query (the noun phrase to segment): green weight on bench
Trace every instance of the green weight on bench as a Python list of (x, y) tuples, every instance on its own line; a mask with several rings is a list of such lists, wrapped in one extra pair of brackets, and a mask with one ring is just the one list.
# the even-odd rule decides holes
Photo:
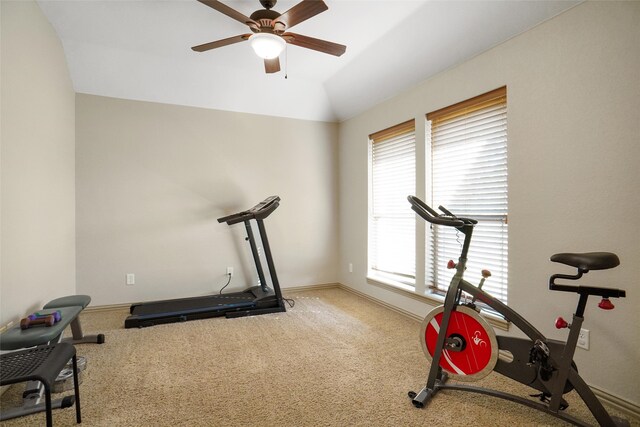
[[(71, 321), (72, 337), (63, 339), (62, 341), (74, 344), (87, 343), (96, 343), (101, 344), (105, 342), (105, 338), (104, 334), (101, 334), (84, 336), (78, 316)], [(79, 306), (83, 309), (88, 306), (91, 300), (91, 297), (87, 295), (72, 295), (55, 299), (44, 305), (43, 309), (59, 309), (71, 306)]]

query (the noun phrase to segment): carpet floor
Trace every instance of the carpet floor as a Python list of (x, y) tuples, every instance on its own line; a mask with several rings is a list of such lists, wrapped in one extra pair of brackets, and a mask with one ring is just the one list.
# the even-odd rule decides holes
[[(407, 395), (408, 390), (419, 390), (424, 385), (429, 364), (422, 353), (418, 339), (419, 323), (414, 320), (339, 288), (332, 288), (289, 293), (288, 297), (295, 299), (295, 306), (284, 313), (234, 319), (219, 318), (162, 325), (140, 329), (123, 329), (128, 309), (86, 312), (81, 315), (85, 333), (105, 333), (106, 341), (103, 345), (85, 344), (77, 346), (78, 354), (88, 359), (81, 388), (82, 426), (422, 426), (426, 425), (455, 426), (559, 426), (567, 424), (551, 416), (511, 402), (478, 394), (447, 390), (441, 392), (423, 409), (413, 408)], [(534, 391), (493, 373), (479, 382), (483, 385), (525, 396)], [(571, 403), (566, 412), (595, 425), (595, 420), (573, 392), (565, 397)], [(3, 427), (44, 425), (44, 412), (3, 422)], [(54, 426), (75, 426), (74, 408), (54, 410)], [(0, 400), (2, 407), (18, 402), (21, 390), (14, 385)]]

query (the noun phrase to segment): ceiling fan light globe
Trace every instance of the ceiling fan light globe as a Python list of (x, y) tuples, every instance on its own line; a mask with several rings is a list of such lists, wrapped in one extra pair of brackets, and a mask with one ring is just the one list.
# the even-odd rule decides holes
[(266, 33), (255, 33), (249, 39), (249, 41), (256, 54), (263, 59), (270, 59), (277, 58), (284, 49), (287, 42), (281, 37), (274, 34)]

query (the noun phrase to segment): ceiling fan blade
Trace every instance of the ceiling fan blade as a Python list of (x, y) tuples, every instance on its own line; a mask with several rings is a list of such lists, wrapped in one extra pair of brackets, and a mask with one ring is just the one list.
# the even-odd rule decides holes
[(281, 35), (288, 43), (305, 48), (314, 50), (336, 56), (340, 56), (346, 52), (346, 46), (324, 40), (313, 38), (311, 37), (293, 33), (285, 33)]
[(253, 20), (232, 8), (216, 0), (197, 0), (200, 2), (212, 8), (217, 11), (226, 15), (244, 24), (252, 26), (258, 26), (258, 24)]
[(278, 57), (271, 59), (264, 59), (265, 71), (267, 73), (275, 73), (280, 71), (280, 62)]
[(228, 45), (233, 44), (247, 40), (251, 35), (249, 34), (244, 34), (220, 40), (203, 44), (202, 45), (194, 46), (191, 49), (197, 52), (202, 52), (221, 47)]
[(303, 1), (294, 6), (290, 9), (279, 16), (276, 21), (284, 23), (288, 29), (328, 9), (328, 6), (321, 0), (303, 0)]

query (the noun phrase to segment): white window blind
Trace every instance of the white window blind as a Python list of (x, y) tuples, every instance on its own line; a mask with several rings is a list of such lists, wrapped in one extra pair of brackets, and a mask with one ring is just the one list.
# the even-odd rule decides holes
[(415, 122), (411, 120), (370, 136), (370, 156), (371, 178), (370, 186), (369, 275), (375, 278), (387, 279), (415, 286), (415, 216), (412, 210), (408, 208), (407, 196), (415, 193)]
[[(479, 221), (474, 230), (468, 257), (465, 278), (472, 283), (479, 283), (482, 269), (489, 269), (493, 275), (485, 283), (483, 289), (507, 304), (508, 227), (507, 222), (508, 207), (507, 186), (507, 119), (506, 88), (501, 88), (494, 91), (427, 115), (431, 126), (432, 172), (432, 199), (434, 207), (442, 205), (456, 215), (473, 218)], [(446, 269), (449, 258), (457, 262), (464, 236), (452, 227), (429, 227), (427, 231), (426, 286), (445, 292), (455, 271)]]

